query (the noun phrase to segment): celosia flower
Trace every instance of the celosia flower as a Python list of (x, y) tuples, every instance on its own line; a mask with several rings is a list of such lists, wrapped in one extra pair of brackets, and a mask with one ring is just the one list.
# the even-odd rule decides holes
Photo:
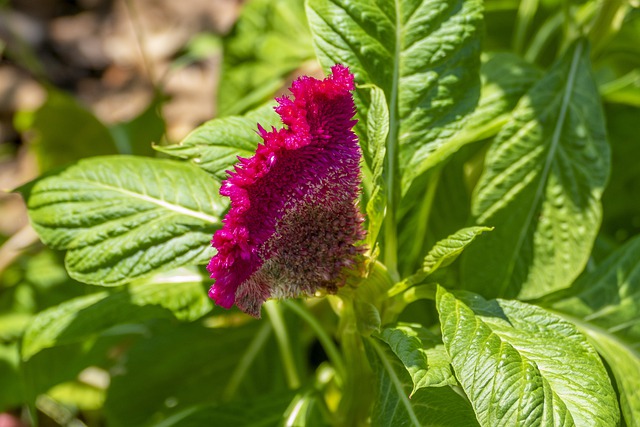
[(221, 187), (220, 194), (230, 197), (231, 207), (223, 222), (224, 226), (213, 235), (212, 245), (218, 250), (207, 267), (215, 281), (208, 295), (220, 306), (229, 308), (235, 303), (242, 311), (259, 318), (262, 303), (269, 298), (281, 298), (311, 295), (322, 289), (333, 294), (344, 284), (350, 270), (362, 255), (364, 248), (358, 244), (364, 237), (363, 220), (357, 205), (360, 184), (359, 163), (361, 156), (357, 138), (353, 132), (355, 108), (351, 93), (354, 88), (354, 77), (345, 66), (335, 65), (330, 76), (322, 80), (302, 76), (291, 85), (292, 100), (287, 97), (277, 98), (279, 105), (275, 108), (286, 128), (268, 131), (257, 125), (263, 141), (252, 158), (241, 158)]

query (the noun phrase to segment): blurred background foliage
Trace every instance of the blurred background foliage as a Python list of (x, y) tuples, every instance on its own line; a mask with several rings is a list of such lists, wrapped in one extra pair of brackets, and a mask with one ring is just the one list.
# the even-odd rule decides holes
[[(0, 6), (0, 189), (11, 190), (42, 174), (85, 157), (114, 153), (159, 156), (150, 144), (167, 145), (181, 141), (196, 126), (212, 118), (245, 113), (280, 93), (299, 75), (322, 75), (311, 44), (302, 0), (192, 0), (183, 3), (170, 0), (2, 0)], [(134, 291), (112, 291), (132, 301), (128, 312), (115, 313), (106, 302), (103, 312), (82, 314), (105, 317), (99, 329), (83, 330), (79, 323), (75, 338), (53, 344), (25, 359), (19, 350), (24, 331), (38, 313), (77, 297), (90, 297), (105, 290), (73, 281), (65, 271), (62, 253), (43, 247), (28, 224), (23, 202), (16, 193), (0, 193), (0, 426), (22, 426), (37, 418), (41, 425), (202, 425), (213, 419), (231, 425), (279, 419), (291, 411), (292, 396), (284, 380), (270, 323), (250, 321), (236, 312), (213, 311), (209, 301), (200, 302), (199, 312), (180, 317), (172, 307), (145, 314), (135, 305)], [(605, 107), (612, 153), (612, 172), (605, 195), (603, 225), (594, 255), (603, 257), (640, 231), (640, 142), (637, 129), (640, 118), (640, 11), (638, 1), (608, 0), (486, 0), (484, 90), (490, 90), (492, 75), (490, 57), (496, 52), (509, 52), (543, 70), (552, 63), (579, 31), (587, 34), (592, 46), (592, 61)], [(460, 189), (460, 181), (472, 182), (487, 143), (486, 139), (465, 147), (446, 167), (441, 188), (435, 196), (432, 228), (441, 232), (428, 238), (433, 243), (465, 225), (469, 214), (468, 194), (446, 192), (447, 185)], [(316, 388), (298, 392), (297, 401), (322, 425), (324, 405), (336, 404), (317, 397), (318, 388), (331, 397), (330, 382), (321, 366), (326, 358), (308, 326), (301, 326), (294, 312), (284, 310), (284, 319), (296, 333), (291, 340), (299, 371), (316, 378)], [(330, 331), (337, 321), (325, 300), (312, 301), (311, 310)], [(424, 310), (410, 308), (402, 315), (410, 321), (423, 316)], [(194, 288), (204, 296), (208, 285), (205, 280)], [(527, 87), (514, 95), (514, 104)], [(106, 301), (114, 295), (97, 295)], [(434, 321), (420, 318), (425, 325)]]

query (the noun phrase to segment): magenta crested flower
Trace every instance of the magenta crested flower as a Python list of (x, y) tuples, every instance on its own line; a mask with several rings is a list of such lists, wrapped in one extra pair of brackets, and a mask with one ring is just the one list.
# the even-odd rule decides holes
[(252, 158), (241, 158), (222, 185), (221, 194), (230, 197), (231, 207), (223, 222), (224, 226), (213, 235), (212, 245), (218, 250), (207, 267), (215, 281), (208, 294), (220, 306), (230, 308), (234, 303), (246, 313), (259, 318), (262, 304), (269, 298), (310, 296), (322, 289), (333, 294), (342, 286), (364, 252), (360, 242), (365, 236), (362, 217), (357, 205), (360, 181), (359, 164), (361, 156), (357, 138), (353, 131), (355, 108), (351, 92), (354, 88), (354, 77), (345, 66), (335, 65), (330, 76), (322, 80), (302, 76), (291, 85), (292, 100), (287, 97), (277, 98), (279, 105), (275, 108), (286, 128), (268, 131), (257, 125), (263, 141)]

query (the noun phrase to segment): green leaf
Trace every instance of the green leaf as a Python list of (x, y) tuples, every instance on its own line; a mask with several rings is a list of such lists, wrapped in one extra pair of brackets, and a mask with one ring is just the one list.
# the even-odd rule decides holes
[(586, 322), (581, 322), (568, 317), (590, 340), (592, 344), (605, 360), (614, 375), (619, 393), (621, 409), (626, 425), (630, 427), (640, 426), (640, 353), (629, 344), (617, 338), (611, 333)]
[(614, 333), (620, 338), (635, 344), (637, 350), (640, 350), (640, 236), (636, 236), (614, 252), (593, 271), (587, 274), (582, 275), (567, 292), (567, 297), (549, 304), (551, 308), (576, 318), (583, 319), (589, 323)]
[(551, 303), (551, 307), (564, 315), (569, 315), (568, 319), (573, 322), (590, 338), (592, 343), (607, 362), (615, 377), (620, 394), (621, 407), (627, 426), (640, 426), (640, 240), (640, 236), (636, 236), (608, 257), (596, 270), (580, 277), (572, 287), (564, 299)]
[(257, 132), (257, 124), (262, 125), (266, 130), (281, 123), (280, 118), (273, 110), (274, 104), (270, 103), (262, 107), (252, 111), (243, 116), (237, 116), (214, 119), (207, 122), (197, 128), (188, 135), (178, 145), (158, 146), (153, 146), (158, 151), (190, 161), (212, 175), (219, 180), (226, 179), (226, 171), (238, 162), (238, 156), (245, 157), (251, 157), (255, 152), (257, 146), (261, 139)]
[(458, 385), (452, 372), (449, 359), (440, 340), (432, 333), (419, 325), (405, 324), (399, 324), (393, 327), (386, 328), (381, 332), (380, 337), (391, 349), (404, 365), (410, 375), (413, 382), (413, 387), (410, 397), (418, 390), (425, 387), (440, 387), (448, 385)]
[(153, 425), (155, 427), (199, 427), (203, 426), (266, 427), (278, 427), (283, 425), (283, 415), (292, 400), (291, 392), (272, 395), (266, 395), (259, 398), (223, 404), (216, 404), (196, 406), (184, 410), (170, 417), (163, 421)]
[(78, 342), (120, 324), (141, 322), (149, 319), (162, 318), (174, 318), (185, 321), (198, 319), (211, 310), (212, 305), (207, 296), (200, 275), (186, 270), (182, 270), (140, 280), (129, 285), (124, 289), (113, 292), (101, 292), (69, 300), (55, 307), (45, 310), (34, 317), (26, 331), (22, 343), (22, 360), (28, 360), (35, 354), (46, 348)]
[(130, 350), (119, 374), (113, 375), (105, 406), (108, 424), (113, 427), (152, 424), (194, 405), (228, 401), (230, 396), (227, 392), (228, 384), (233, 381), (237, 383), (236, 400), (246, 403), (252, 398), (285, 391), (284, 375), (281, 369), (277, 347), (272, 337), (270, 323), (252, 322), (239, 327), (207, 328), (197, 323), (181, 324), (174, 328), (162, 328), (152, 335), (140, 341)]
[(365, 147), (369, 152), (369, 157), (371, 160), (371, 166), (373, 189), (366, 208), (368, 222), (367, 237), (367, 244), (373, 250), (385, 215), (386, 203), (386, 196), (382, 177), (386, 148), (386, 141), (389, 130), (389, 113), (383, 91), (379, 88), (375, 86), (371, 90), (371, 105), (367, 117), (367, 143)]
[(476, 108), (464, 121), (462, 128), (452, 136), (446, 144), (429, 158), (429, 162), (434, 165), (444, 161), (466, 144), (494, 136), (508, 121), (509, 115), (520, 99), (542, 75), (541, 71), (518, 56), (510, 53), (505, 52), (493, 54), (481, 67), (481, 79), (482, 83), (480, 100)]
[(252, 0), (244, 5), (242, 12), (231, 34), (223, 40), (224, 61), (217, 96), (218, 116), (237, 115), (259, 106), (269, 99), (285, 84), (291, 73), (301, 66), (304, 61), (312, 60), (314, 55), (303, 4), (300, 0)]
[(384, 92), (378, 87), (374, 85), (369, 85), (371, 101), (366, 120), (367, 129), (366, 138), (366, 145), (363, 146), (365, 152), (370, 160), (372, 174), (374, 183), (382, 177), (386, 150), (386, 142), (389, 131), (389, 111)]
[(586, 264), (596, 237), (601, 218), (600, 198), (609, 172), (609, 149), (605, 135), (604, 120), (596, 87), (590, 72), (588, 48), (581, 40), (539, 81), (519, 103), (510, 122), (501, 131), (487, 154), (484, 172), (474, 193), (472, 211), (477, 224), (494, 226), (496, 230), (464, 254), (462, 270), (464, 286), (485, 295), (534, 298), (569, 286)]
[(365, 341), (368, 358), (376, 377), (376, 394), (371, 419), (372, 425), (381, 426), (401, 426), (424, 427), (448, 425), (453, 426), (478, 426), (477, 421), (467, 401), (460, 395), (448, 387), (437, 388), (429, 387), (419, 389), (409, 398), (413, 385), (412, 380), (404, 365), (396, 356), (387, 344), (374, 338), (370, 338)]
[(464, 292), (459, 299), (440, 286), (437, 292), (436, 303), (440, 318), (444, 344), (449, 354), (457, 378), (472, 404), (481, 425), (494, 427), (520, 425), (571, 426), (613, 426), (619, 424), (619, 412), (615, 394), (606, 371), (598, 355), (585, 338), (572, 324), (540, 308), (517, 301), (499, 300), (487, 301), (476, 295)]
[[(396, 0), (392, 2), (373, 3), (363, 0), (351, 1), (307, 0), (307, 14), (319, 59), (326, 70), (335, 63), (346, 64), (355, 75), (358, 82), (375, 84), (383, 90), (387, 97), (390, 115), (390, 146), (398, 146), (398, 163), (402, 179), (402, 187), (405, 191), (413, 179), (435, 165), (430, 159), (446, 146), (451, 137), (460, 127), (463, 119), (476, 105), (479, 94), (479, 78), (480, 28), (482, 24), (482, 3), (478, 0)], [(357, 90), (356, 104), (361, 115), (366, 116), (370, 98), (367, 90)]]
[(487, 61), (481, 65), (481, 76), (482, 84), (480, 100), (477, 107), (469, 117), (460, 133), (454, 136), (455, 140), (467, 140), (471, 141), (478, 140), (494, 135), (508, 121), (509, 115), (520, 99), (543, 75), (542, 71), (515, 54), (505, 52), (492, 54)]
[(22, 131), (34, 132), (34, 136), (31, 142), (37, 157), (41, 173), (70, 163), (85, 157), (114, 154), (118, 153), (115, 143), (107, 127), (69, 95), (54, 89), (49, 89), (47, 100), (39, 109), (32, 113), (21, 113), (20, 117), (16, 118), (16, 126)]
[[(429, 248), (442, 239), (468, 224), (469, 210), (469, 181), (474, 182), (464, 173), (470, 169), (467, 162), (476, 157), (474, 153), (483, 147), (467, 145), (471, 143), (494, 136), (508, 120), (510, 113), (521, 98), (540, 76), (542, 72), (515, 55), (506, 52), (493, 55), (482, 64), (481, 71), (482, 84), (480, 101), (476, 108), (465, 120), (461, 129), (451, 136), (451, 140), (429, 158), (429, 162), (444, 164), (441, 170), (435, 167), (433, 174), (425, 174), (415, 181), (404, 196), (400, 207), (399, 246), (412, 249), (399, 260), (401, 272), (411, 273), (416, 270), (421, 259)], [(435, 195), (429, 193), (435, 190)], [(430, 222), (425, 222), (427, 216)]]
[(82, 282), (107, 286), (119, 285), (154, 272), (205, 262), (214, 254), (210, 244), (211, 235), (220, 225), (220, 216), (226, 208), (226, 202), (218, 196), (219, 185), (206, 173), (190, 165), (175, 161), (123, 156), (113, 156), (83, 160), (54, 174), (43, 177), (20, 189), (26, 199), (32, 224), (45, 244), (57, 249), (67, 249), (65, 263), (71, 277)]
[(389, 293), (393, 295), (397, 294), (414, 285), (422, 282), (430, 275), (439, 269), (447, 266), (454, 262), (470, 243), (474, 241), (476, 237), (480, 235), (484, 232), (493, 230), (493, 228), (476, 226), (462, 229), (451, 235), (445, 239), (439, 241), (428, 253), (424, 259), (422, 269), (413, 275), (408, 277), (394, 287)]
[(487, 227), (480, 227), (476, 226), (462, 229), (445, 239), (440, 241), (432, 248), (424, 259), (422, 271), (427, 275), (431, 274), (438, 269), (450, 265), (463, 251), (478, 236), (484, 232), (493, 230), (493, 228)]

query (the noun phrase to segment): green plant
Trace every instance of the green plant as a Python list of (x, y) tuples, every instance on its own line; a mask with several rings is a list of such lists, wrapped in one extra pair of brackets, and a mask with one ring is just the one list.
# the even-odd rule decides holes
[[(47, 247), (65, 251), (65, 268), (72, 280), (101, 287), (78, 285), (86, 295), (68, 295), (32, 317), (26, 309), (20, 321), (20, 375), (8, 373), (7, 390), (21, 390), (22, 401), (34, 408), (39, 395), (103, 413), (109, 425), (413, 425), (492, 426), (532, 425), (640, 425), (640, 316), (640, 255), (636, 121), (639, 115), (640, 13), (627, 2), (449, 1), (306, 1), (307, 31), (301, 8), (288, 13), (290, 1), (252, 2), (224, 44), (228, 58), (221, 82), (230, 97), (221, 99), (222, 112), (236, 114), (208, 121), (175, 146), (154, 147), (172, 159), (118, 155), (91, 157), (50, 172), (21, 188), (33, 226)], [(301, 301), (266, 302), (266, 319), (256, 321), (234, 310), (213, 309), (205, 293), (211, 281), (201, 266), (215, 254), (209, 243), (229, 205), (218, 189), (237, 156), (250, 157), (260, 140), (255, 124), (278, 125), (272, 104), (260, 106), (302, 62), (312, 58), (310, 39), (324, 71), (339, 62), (355, 73), (356, 130), (362, 150), (362, 209), (366, 214), (368, 260), (364, 277), (333, 295)], [(94, 366), (111, 378), (109, 387), (92, 386), (76, 376)], [(57, 252), (47, 250), (36, 256), (51, 266), (33, 271), (56, 271), (62, 282), (70, 281), (55, 261)], [(2, 347), (15, 366), (16, 341)], [(304, 35), (294, 44), (288, 31)]]

